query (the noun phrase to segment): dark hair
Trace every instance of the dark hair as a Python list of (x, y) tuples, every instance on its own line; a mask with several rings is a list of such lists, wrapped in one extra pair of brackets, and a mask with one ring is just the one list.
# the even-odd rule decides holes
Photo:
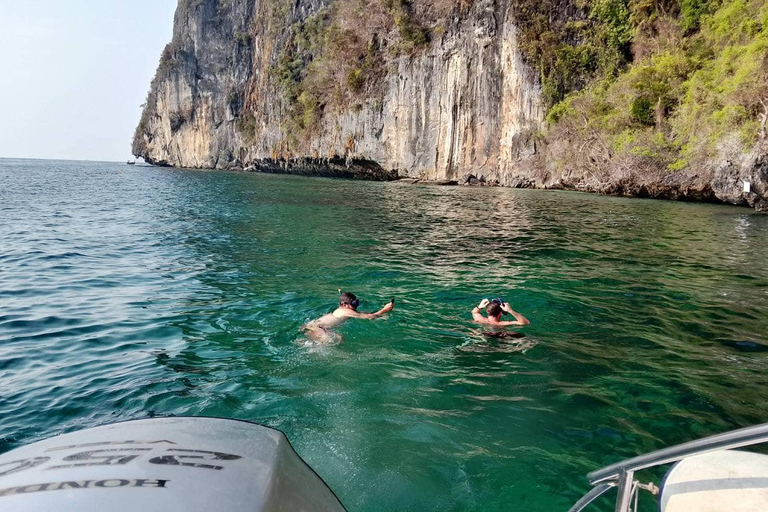
[(348, 305), (356, 309), (359, 305), (359, 301), (355, 295), (351, 293), (345, 292), (340, 295), (340, 305)]
[(489, 316), (495, 317), (503, 314), (502, 308), (499, 302), (493, 301), (486, 307), (486, 311)]

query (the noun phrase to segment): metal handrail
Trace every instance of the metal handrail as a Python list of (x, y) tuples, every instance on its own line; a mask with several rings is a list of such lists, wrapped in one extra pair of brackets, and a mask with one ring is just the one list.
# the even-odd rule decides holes
[(568, 512), (580, 512), (587, 507), (598, 498), (617, 485), (614, 483), (603, 483), (596, 486), (587, 494), (578, 501)]
[(634, 477), (634, 473), (641, 470), (674, 462), (693, 456), (720, 450), (733, 449), (768, 442), (768, 423), (724, 433), (670, 447), (619, 462), (589, 473), (587, 477), (591, 485), (596, 486), (573, 507), (568, 512), (579, 512), (613, 487), (618, 487), (616, 506), (616, 512), (628, 512), (630, 508), (630, 500), (636, 489)]
[(622, 472), (634, 472), (656, 466), (671, 463), (692, 456), (718, 450), (731, 449), (768, 442), (768, 423), (759, 425), (720, 434), (670, 447), (619, 462), (588, 474), (587, 478), (592, 485), (609, 480), (617, 480)]

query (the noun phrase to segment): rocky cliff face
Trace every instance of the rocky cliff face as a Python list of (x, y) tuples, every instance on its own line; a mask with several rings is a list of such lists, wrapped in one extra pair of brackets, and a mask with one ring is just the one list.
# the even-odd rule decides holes
[[(530, 135), (543, 126), (544, 110), (536, 74), (523, 63), (506, 1), (483, 0), (475, 3), (466, 18), (454, 20), (447, 31), (424, 52), (399, 58), (383, 79), (381, 96), (354, 108), (325, 117), (298, 154), (289, 150), (288, 136), (281, 127), (286, 105), (269, 71), (276, 64), (285, 29), (326, 7), (325, 1), (298, 0), (281, 28), (270, 19), (269, 2), (230, 0), (222, 10), (217, 0), (181, 1), (177, 10), (173, 40), (165, 53), (134, 142), (134, 153), (154, 164), (196, 168), (250, 168), (331, 174), (352, 172), (372, 177), (410, 176), (432, 179), (460, 179), (469, 173), (504, 180), (516, 161), (536, 151)], [(255, 132), (247, 136), (239, 131), (237, 121), (245, 108), (254, 116)]]
[[(546, 141), (541, 137), (546, 112), (538, 76), (522, 58), (513, 12), (515, 0), (476, 0), (462, 13), (454, 12), (442, 31), (421, 51), (404, 54), (390, 60), (372, 98), (325, 114), (299, 143), (284, 126), (290, 108), (273, 74), (294, 25), (329, 7), (334, 0), (180, 0), (175, 19), (174, 38), (165, 50), (133, 143), (133, 153), (151, 163), (177, 167), (257, 170), (380, 179), (411, 177), (429, 180), (465, 180), (470, 174), (507, 186), (574, 189), (606, 193), (722, 201), (764, 207), (768, 196), (766, 153), (759, 148), (741, 161), (723, 162), (710, 173), (597, 178), (589, 169), (571, 169), (552, 166), (548, 154), (569, 141)], [(741, 181), (749, 177), (752, 183), (749, 194), (744, 193)]]
[(239, 110), (238, 93), (249, 86), (254, 50), (247, 41), (235, 38), (235, 34), (247, 34), (254, 11), (253, 1), (230, 2), (225, 16), (216, 0), (180, 0), (175, 16), (172, 42), (164, 50), (133, 144), (133, 153), (153, 164), (194, 168), (223, 168), (233, 163), (233, 150), (239, 146), (240, 138), (234, 122)]

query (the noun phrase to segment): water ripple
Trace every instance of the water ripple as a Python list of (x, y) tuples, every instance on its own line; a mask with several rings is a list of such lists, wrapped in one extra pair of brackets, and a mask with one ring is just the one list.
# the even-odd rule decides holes
[[(619, 458), (734, 427), (768, 421), (762, 397), (768, 384), (768, 267), (762, 243), (768, 234), (768, 218), (735, 208), (532, 191), (468, 188), (438, 188), (244, 174), (127, 167), (115, 164), (0, 160), (0, 302), (0, 452), (49, 435), (113, 421), (170, 414), (214, 415), (252, 420), (284, 429), (298, 450), (335, 489), (351, 511), (508, 509), (511, 503), (533, 511), (566, 510), (584, 489), (583, 473)], [(335, 347), (302, 347), (298, 328), (333, 307), (338, 287), (357, 293), (370, 311), (396, 296), (397, 311), (382, 321), (350, 323), (340, 330), (345, 342)], [(469, 310), (484, 296), (502, 296), (533, 321), (524, 338), (487, 338), (469, 322)]]

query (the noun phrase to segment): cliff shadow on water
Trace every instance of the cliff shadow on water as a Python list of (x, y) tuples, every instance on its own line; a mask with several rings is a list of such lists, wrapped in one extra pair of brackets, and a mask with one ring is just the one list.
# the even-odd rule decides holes
[(764, 0), (664, 0), (652, 3), (623, 0), (295, 0), (179, 0), (172, 39), (163, 52), (133, 143), (133, 153), (152, 164), (177, 167), (235, 169), (386, 180), (409, 178), (430, 181), (477, 181), (513, 187), (568, 189), (616, 195), (724, 202), (768, 210), (768, 3)]

